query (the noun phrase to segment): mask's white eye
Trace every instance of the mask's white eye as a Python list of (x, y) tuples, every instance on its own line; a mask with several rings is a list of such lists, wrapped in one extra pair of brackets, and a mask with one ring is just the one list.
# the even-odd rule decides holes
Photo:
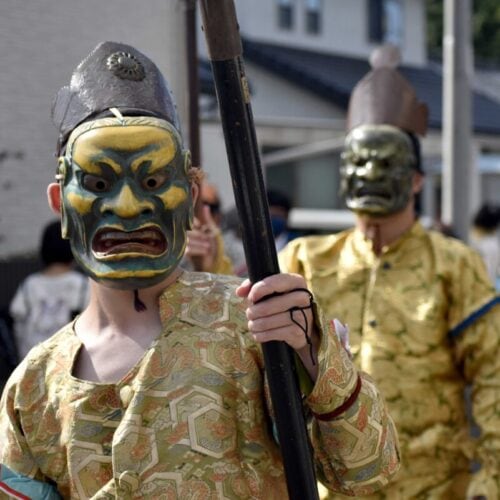
[(82, 181), (84, 188), (90, 191), (98, 193), (103, 192), (108, 192), (111, 187), (111, 183), (108, 179), (90, 174), (83, 175), (83, 181)]
[(157, 173), (150, 175), (146, 177), (142, 180), (142, 188), (148, 191), (153, 191), (158, 189), (164, 185), (168, 181), (168, 177), (167, 173), (163, 172), (157, 172)]
[(357, 154), (352, 151), (346, 151), (341, 154), (341, 158), (344, 164), (348, 165), (361, 166), (365, 163), (365, 159), (361, 157)]

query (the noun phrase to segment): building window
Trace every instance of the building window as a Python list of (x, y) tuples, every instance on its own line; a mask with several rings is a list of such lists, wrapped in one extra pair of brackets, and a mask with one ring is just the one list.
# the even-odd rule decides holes
[(321, 6), (322, 0), (306, 0), (306, 17), (305, 21), (306, 32), (310, 34), (319, 34), (321, 30)]
[(402, 40), (403, 24), (403, 6), (401, 0), (368, 0), (368, 33), (370, 42), (381, 43), (388, 42), (396, 45), (400, 45)]
[(277, 0), (278, 14), (278, 26), (282, 29), (289, 30), (293, 28), (294, 20), (294, 0)]
[(403, 15), (403, 8), (401, 0), (384, 0), (384, 42), (388, 42), (396, 45), (400, 45), (402, 41), (403, 23), (404, 22)]

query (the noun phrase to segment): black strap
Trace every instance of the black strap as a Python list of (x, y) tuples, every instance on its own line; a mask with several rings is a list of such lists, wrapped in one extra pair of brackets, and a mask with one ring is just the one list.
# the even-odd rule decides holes
[(139, 297), (138, 289), (135, 289), (134, 292), (134, 307), (137, 312), (142, 312), (146, 310), (147, 308), (145, 304), (143, 303)]
[[(295, 306), (289, 309), (290, 317), (291, 321), (299, 327), (304, 334), (306, 341), (309, 346), (310, 355), (313, 366), (317, 364), (314, 358), (314, 353), (312, 341), (311, 336), (308, 334), (309, 326), (305, 310), (312, 309), (315, 302), (313, 294), (309, 290), (305, 288), (297, 288), (284, 292), (274, 292), (261, 298), (257, 303), (267, 300), (274, 297), (294, 292), (304, 292), (308, 294), (309, 298), (309, 306)], [(304, 326), (298, 321), (294, 318), (294, 312), (299, 310), (301, 314), (304, 321)]]

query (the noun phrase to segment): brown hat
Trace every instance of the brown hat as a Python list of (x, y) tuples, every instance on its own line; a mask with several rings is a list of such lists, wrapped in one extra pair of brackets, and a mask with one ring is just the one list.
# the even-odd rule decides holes
[(418, 101), (415, 91), (409, 83), (396, 69), (400, 61), (399, 49), (393, 45), (388, 44), (375, 49), (370, 58), (372, 70), (359, 81), (352, 92), (349, 104), (347, 118), (347, 130), (349, 131), (360, 125), (369, 124), (383, 124), (392, 125), (411, 133), (424, 136), (427, 130), (428, 109), (426, 104)]

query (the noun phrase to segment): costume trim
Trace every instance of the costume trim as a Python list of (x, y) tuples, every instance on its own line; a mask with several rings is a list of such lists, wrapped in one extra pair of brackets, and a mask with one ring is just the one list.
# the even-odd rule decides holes
[(450, 340), (456, 340), (464, 330), (492, 309), (495, 305), (500, 304), (500, 296), (495, 296), (495, 297), (475, 311), (473, 312), (447, 333)]
[(100, 118), (84, 122), (73, 129), (66, 144), (66, 157), (71, 158), (72, 156), (74, 143), (79, 136), (91, 130), (107, 127), (134, 126), (151, 126), (160, 128), (169, 131), (177, 140), (179, 145), (183, 143), (178, 130), (177, 130), (174, 125), (163, 119), (149, 116), (131, 116), (119, 117), (115, 115), (111, 117)]
[(24, 500), (32, 500), (27, 496), (13, 489), (6, 484), (4, 482), (0, 481), (0, 492), (4, 492), (10, 496), (10, 498), (14, 498)]
[(349, 409), (353, 405), (357, 398), (361, 389), (362, 381), (360, 375), (358, 375), (356, 386), (353, 392), (345, 402), (341, 405), (331, 412), (323, 414), (319, 414), (312, 412), (315, 418), (321, 421), (329, 421), (333, 420)]

